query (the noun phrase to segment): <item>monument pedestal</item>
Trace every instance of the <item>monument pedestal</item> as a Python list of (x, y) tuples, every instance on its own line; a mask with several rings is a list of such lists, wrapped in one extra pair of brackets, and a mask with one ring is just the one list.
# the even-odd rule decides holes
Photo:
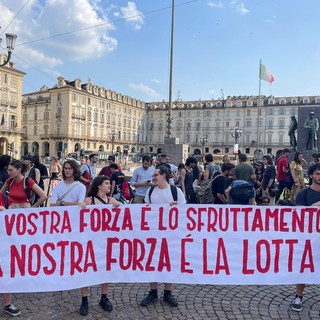
[(165, 138), (164, 144), (162, 149), (164, 153), (170, 155), (171, 159), (171, 163), (177, 165), (180, 163), (185, 163), (186, 160), (188, 156), (188, 145), (179, 143), (179, 138)]

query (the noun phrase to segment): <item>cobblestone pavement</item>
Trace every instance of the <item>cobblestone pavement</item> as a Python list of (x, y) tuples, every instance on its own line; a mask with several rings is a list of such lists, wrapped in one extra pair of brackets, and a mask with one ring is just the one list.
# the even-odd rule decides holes
[[(91, 287), (91, 293), (89, 299), (89, 315), (85, 317), (80, 316), (78, 312), (81, 300), (80, 290), (76, 290), (42, 293), (31, 293), (15, 294), (12, 301), (23, 311), (19, 319), (37, 320), (82, 319), (126, 319), (130, 320), (145, 319), (154, 320), (175, 319), (179, 320), (198, 319), (216, 319), (223, 320), (230, 319), (235, 320), (242, 319), (293, 319), (298, 320), (319, 319), (319, 307), (320, 286), (306, 286), (303, 308), (302, 312), (294, 312), (289, 306), (293, 298), (294, 286), (224, 286), (202, 285), (175, 285), (173, 292), (179, 301), (179, 306), (175, 308), (170, 307), (160, 300), (147, 307), (142, 307), (138, 304), (149, 291), (148, 284), (111, 284), (108, 296), (114, 307), (111, 313), (103, 311), (99, 305), (100, 291), (98, 286)], [(0, 313), (0, 319), (11, 319), (4, 313)], [(159, 285), (159, 294), (164, 287)]]

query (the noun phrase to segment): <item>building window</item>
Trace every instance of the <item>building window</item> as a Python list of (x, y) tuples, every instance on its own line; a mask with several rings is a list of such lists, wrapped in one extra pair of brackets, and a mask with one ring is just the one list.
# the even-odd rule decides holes
[(251, 110), (247, 110), (247, 116), (250, 116), (251, 114)]
[(267, 123), (267, 127), (268, 129), (272, 129), (273, 127), (273, 120), (268, 120)]
[(229, 121), (226, 121), (226, 126), (225, 124), (226, 128), (229, 128)]
[(285, 115), (285, 109), (281, 108), (280, 110), (279, 108), (279, 115)]
[(246, 127), (251, 127), (251, 120), (246, 120)]
[(61, 93), (58, 93), (57, 96), (57, 101), (59, 101), (60, 103), (61, 99)]
[(284, 129), (285, 125), (285, 120), (281, 119), (279, 121), (279, 127), (280, 129)]
[(273, 109), (269, 108), (268, 109), (267, 114), (269, 115), (273, 115), (274, 111), (273, 113)]
[(281, 133), (280, 135), (279, 133), (279, 145), (283, 145), (283, 137), (285, 136)]

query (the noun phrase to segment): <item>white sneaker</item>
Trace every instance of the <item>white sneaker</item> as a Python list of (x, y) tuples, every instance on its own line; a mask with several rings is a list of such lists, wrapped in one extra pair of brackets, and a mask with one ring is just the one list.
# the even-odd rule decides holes
[(15, 317), (20, 315), (21, 314), (21, 310), (16, 307), (12, 304), (9, 305), (4, 307), (4, 311), (11, 315)]
[(292, 302), (291, 304), (291, 308), (295, 311), (300, 312), (302, 309), (302, 299), (300, 297), (296, 297)]

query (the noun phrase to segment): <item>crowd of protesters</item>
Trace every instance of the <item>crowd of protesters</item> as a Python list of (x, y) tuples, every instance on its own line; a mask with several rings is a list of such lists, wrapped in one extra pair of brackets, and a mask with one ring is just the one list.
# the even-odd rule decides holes
[[(48, 170), (41, 162), (39, 156), (31, 157), (24, 157), (21, 161), (12, 159), (9, 155), (0, 155), (0, 181), (1, 185), (0, 210), (11, 208), (39, 207), (44, 204), (49, 194), (44, 193), (44, 179), (48, 177), (56, 182), (52, 187), (51, 206), (82, 206), (97, 204), (108, 204), (116, 207), (122, 204), (165, 203), (172, 205), (188, 203), (195, 204), (225, 205), (230, 204), (271, 206), (276, 205), (299, 205), (308, 206), (320, 204), (320, 154), (314, 154), (312, 162), (308, 165), (301, 152), (295, 152), (291, 162), (288, 161), (291, 150), (285, 148), (277, 159), (267, 154), (249, 164), (246, 154), (240, 154), (233, 164), (228, 155), (224, 155), (222, 164), (214, 163), (214, 155), (206, 153), (200, 161), (195, 157), (191, 156), (177, 166), (171, 163), (171, 157), (166, 154), (160, 154), (155, 161), (148, 154), (142, 157), (141, 166), (135, 169), (129, 183), (121, 167), (116, 164), (114, 155), (108, 157), (108, 164), (97, 173), (96, 166), (98, 155), (94, 153), (90, 155), (88, 160), (80, 166), (76, 161), (68, 159), (61, 166), (57, 157), (53, 157)], [(101, 298), (99, 303), (103, 310), (110, 311), (114, 308), (107, 297), (108, 285), (104, 282), (101, 286)], [(3, 294), (4, 310), (13, 316), (21, 315), (21, 311), (11, 303), (11, 294)], [(150, 293), (141, 301), (141, 306), (146, 306), (158, 299), (157, 283), (150, 283)], [(298, 311), (302, 310), (302, 301), (304, 285), (299, 284), (296, 290), (296, 296), (291, 305), (293, 310)], [(170, 283), (166, 283), (164, 287), (163, 300), (173, 307), (178, 305), (177, 299), (173, 296)], [(79, 313), (85, 317), (89, 312), (88, 295), (88, 288), (81, 288), (82, 300)], [(129, 190), (130, 198), (123, 196), (125, 188)], [(9, 198), (5, 206), (4, 197)], [(31, 194), (36, 195), (31, 201)], [(62, 181), (57, 182), (60, 176)]]

